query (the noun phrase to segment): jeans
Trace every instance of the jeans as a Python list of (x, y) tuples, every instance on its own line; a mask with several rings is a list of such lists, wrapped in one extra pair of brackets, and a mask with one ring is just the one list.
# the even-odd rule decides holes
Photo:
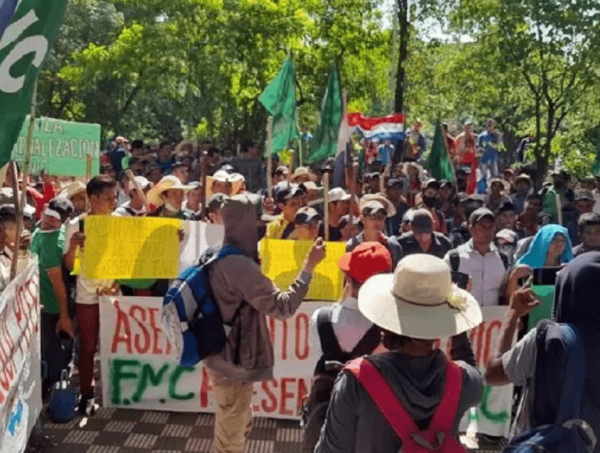
[(484, 177), (487, 181), (488, 173), (488, 169), (490, 174), (490, 178), (498, 177), (499, 172), (498, 171), (498, 164), (497, 162), (487, 163), (481, 163), (480, 161), (479, 169), (480, 167), (481, 176), (482, 180)]
[(78, 325), (78, 330), (80, 341), (79, 364), (80, 392), (83, 397), (94, 397), (94, 387), (93, 383), (94, 377), (94, 358), (98, 344), (99, 330), (99, 305), (76, 304), (75, 309)]
[(73, 350), (73, 340), (65, 340), (61, 341), (59, 335), (56, 331), (56, 327), (59, 319), (59, 315), (41, 312), (41, 355), (44, 372), (42, 378), (43, 384), (46, 389), (51, 388), (54, 384), (60, 380), (62, 370), (68, 369), (72, 358)]
[(214, 453), (243, 453), (246, 440), (251, 430), (252, 420), (252, 411), (251, 402), (253, 394), (253, 383), (239, 382), (225, 378), (211, 371), (211, 375), (216, 403), (214, 442)]

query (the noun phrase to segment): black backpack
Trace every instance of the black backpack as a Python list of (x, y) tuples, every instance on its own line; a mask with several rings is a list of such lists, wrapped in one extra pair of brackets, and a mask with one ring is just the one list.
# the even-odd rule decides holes
[(302, 412), (302, 420), (301, 424), (304, 429), (303, 452), (314, 452), (323, 425), (325, 420), (331, 394), (336, 378), (346, 362), (371, 353), (380, 343), (381, 334), (378, 327), (374, 325), (368, 330), (351, 352), (343, 351), (335, 335), (332, 322), (333, 307), (325, 307), (318, 312), (316, 325), (323, 354), (316, 366), (310, 394), (304, 404)]

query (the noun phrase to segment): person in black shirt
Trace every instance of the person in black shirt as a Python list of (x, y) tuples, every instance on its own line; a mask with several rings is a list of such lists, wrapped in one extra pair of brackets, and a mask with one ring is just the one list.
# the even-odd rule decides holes
[(418, 209), (413, 212), (411, 223), (412, 231), (404, 234), (398, 239), (405, 256), (420, 253), (428, 254), (442, 258), (453, 248), (451, 243), (444, 234), (433, 231), (433, 219), (429, 211), (422, 209)]
[[(350, 203), (351, 195), (347, 193), (344, 189), (337, 187), (338, 188), (331, 189), (328, 194), (329, 228), (329, 241), (334, 242), (340, 241), (342, 237), (341, 229), (339, 225), (342, 217), (349, 214), (350, 210)], [(325, 237), (324, 232), (324, 225), (322, 224), (319, 231), (319, 237)]]

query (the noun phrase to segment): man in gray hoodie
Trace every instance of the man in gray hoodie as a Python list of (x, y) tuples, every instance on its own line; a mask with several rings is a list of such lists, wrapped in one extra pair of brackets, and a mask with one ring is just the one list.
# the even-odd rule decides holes
[(241, 254), (228, 256), (217, 261), (210, 269), (210, 284), (225, 323), (232, 323), (225, 348), (220, 354), (209, 357), (204, 361), (211, 374), (216, 402), (216, 413), (214, 443), (216, 453), (243, 453), (246, 438), (251, 428), (251, 401), (253, 393), (253, 383), (273, 378), (274, 354), (267, 325), (267, 316), (283, 319), (291, 317), (300, 306), (308, 290), (314, 268), (324, 259), (326, 253), (323, 241), (319, 237), (307, 256), (302, 269), (297, 278), (286, 291), (279, 290), (272, 281), (261, 272), (258, 257), (258, 239), (255, 207), (247, 196), (243, 194), (225, 199), (221, 213), (225, 227), (224, 245), (234, 245)]

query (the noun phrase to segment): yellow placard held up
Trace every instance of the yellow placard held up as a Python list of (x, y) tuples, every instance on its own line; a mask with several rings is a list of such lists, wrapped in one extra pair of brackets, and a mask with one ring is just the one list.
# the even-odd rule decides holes
[(168, 279), (177, 277), (180, 252), (178, 232), (182, 222), (178, 219), (98, 216), (87, 216), (85, 220), (85, 232), (86, 238), (83, 256), (87, 279)]
[[(285, 291), (298, 275), (306, 257), (313, 244), (309, 241), (275, 240), (262, 240), (261, 245), (261, 265), (263, 273), (273, 280), (278, 288)], [(336, 301), (340, 299), (343, 291), (343, 275), (338, 266), (338, 261), (345, 252), (345, 244), (338, 242), (326, 242), (327, 256), (315, 269), (306, 300), (319, 300)]]

